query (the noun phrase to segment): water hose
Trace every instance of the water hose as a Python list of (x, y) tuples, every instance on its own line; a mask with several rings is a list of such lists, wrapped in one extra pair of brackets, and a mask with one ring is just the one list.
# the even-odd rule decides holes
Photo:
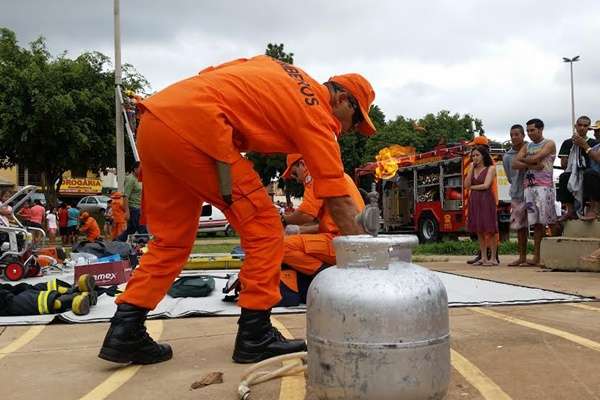
[[(297, 352), (283, 355), (262, 361), (248, 368), (242, 375), (240, 383), (238, 387), (239, 400), (250, 400), (250, 387), (270, 380), (298, 374), (304, 372), (307, 368), (306, 362), (307, 352)], [(274, 364), (291, 360), (295, 360), (300, 362), (290, 363), (272, 371), (258, 371), (261, 369)]]

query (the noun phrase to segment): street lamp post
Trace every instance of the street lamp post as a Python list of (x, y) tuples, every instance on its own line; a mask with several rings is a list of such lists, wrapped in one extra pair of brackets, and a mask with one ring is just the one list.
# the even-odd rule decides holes
[(120, 99), (120, 95), (122, 79), (121, 74), (121, 57), (120, 34), (120, 7), (119, 0), (114, 0), (114, 30), (115, 52), (115, 111), (116, 133), (117, 172), (117, 181), (118, 191), (123, 192), (123, 186), (125, 174), (124, 136), (124, 124), (122, 116), (122, 105)]
[(571, 110), (572, 124), (572, 128), (575, 133), (575, 118), (574, 95), (574, 91), (573, 68), (573, 63), (578, 61), (580, 60), (580, 56), (576, 56), (572, 58), (563, 57), (563, 62), (571, 64), (570, 65), (570, 71), (571, 93)]

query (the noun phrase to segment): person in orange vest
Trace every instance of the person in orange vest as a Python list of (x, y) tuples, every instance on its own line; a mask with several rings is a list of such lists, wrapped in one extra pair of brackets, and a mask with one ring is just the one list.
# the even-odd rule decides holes
[[(299, 295), (300, 301), (305, 302), (306, 291), (311, 280), (322, 268), (336, 264), (336, 256), (332, 241), (340, 233), (324, 201), (316, 197), (314, 191), (314, 182), (301, 154), (289, 154), (287, 158), (287, 168), (282, 175), (285, 180), (293, 179), (304, 185), (303, 201), (293, 214), (284, 214), (281, 219), (285, 229), (282, 281), (289, 288), (295, 288)], [(363, 199), (358, 189), (350, 176), (344, 174), (345, 184), (357, 209), (361, 212), (365, 207)], [(298, 279), (297, 273), (301, 274), (308, 277), (308, 279)]]
[(95, 219), (96, 218), (91, 217), (88, 212), (83, 212), (80, 217), (83, 224), (79, 229), (80, 232), (86, 234), (86, 240), (91, 241), (95, 241), (100, 235), (100, 229)]
[(127, 228), (127, 224), (126, 211), (123, 204), (123, 198), (122, 193), (118, 192), (113, 192), (111, 195), (111, 202), (112, 218), (113, 220), (112, 225), (111, 236), (112, 240), (116, 240), (117, 237)]
[(338, 75), (321, 85), (300, 68), (263, 55), (247, 59), (240, 59), (201, 71), (198, 75), (174, 84), (139, 103), (141, 114), (137, 135), (143, 185), (141, 213), (154, 237), (122, 294), (116, 299), (117, 309), (98, 356), (113, 362), (147, 364), (165, 361), (173, 357), (170, 345), (156, 343), (146, 332), (144, 322), (148, 312), (160, 302), (187, 261), (195, 239), (202, 203), (207, 202), (222, 210), (240, 238), (246, 256), (239, 275), (242, 287), (238, 303), (242, 309), (232, 357), (237, 363), (254, 363), (273, 356), (306, 350), (305, 340), (288, 340), (271, 325), (270, 310), (281, 298), (279, 287), (284, 238), (280, 217), (253, 166), (241, 153), (251, 151), (262, 153), (302, 153), (313, 179), (315, 196), (324, 201), (342, 235), (362, 234), (363, 230), (354, 219), (358, 212), (346, 185), (337, 137), (343, 132), (359, 131), (370, 136), (376, 130), (367, 113), (375, 95), (369, 82), (359, 74)]

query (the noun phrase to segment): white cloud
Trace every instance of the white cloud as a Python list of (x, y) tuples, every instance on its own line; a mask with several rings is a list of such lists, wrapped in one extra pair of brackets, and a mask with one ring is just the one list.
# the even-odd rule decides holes
[[(384, 0), (373, 2), (350, 0), (339, 2), (312, 0), (297, 2), (270, 0), (245, 1), (235, 0), (217, 2), (185, 0), (160, 1), (122, 0), (121, 4), (123, 61), (131, 63), (158, 89), (195, 73), (204, 67), (240, 57), (263, 53), (268, 42), (284, 43), (287, 51), (295, 52), (295, 62), (320, 81), (338, 73), (359, 71), (373, 82), (377, 95), (376, 101), (389, 119), (401, 115), (416, 118), (442, 109), (471, 114), (482, 119), (487, 132), (498, 140), (507, 137), (509, 126), (537, 116), (545, 121), (547, 135), (560, 141), (570, 133), (570, 107), (568, 66), (560, 61), (563, 56), (581, 55), (582, 61), (575, 65), (576, 103), (577, 114), (588, 114), (593, 120), (600, 119), (600, 25), (596, 17), (600, 14), (600, 1), (582, 0), (573, 5), (557, 0), (541, 2), (531, 0), (477, 1), (426, 0), (419, 2)], [(0, 24), (15, 31), (23, 45), (41, 34), (46, 37), (50, 48), (55, 54), (65, 49), (73, 56), (87, 50), (99, 50), (112, 57), (113, 51), (112, 2), (22, 0), (15, 2), (3, 0)]]

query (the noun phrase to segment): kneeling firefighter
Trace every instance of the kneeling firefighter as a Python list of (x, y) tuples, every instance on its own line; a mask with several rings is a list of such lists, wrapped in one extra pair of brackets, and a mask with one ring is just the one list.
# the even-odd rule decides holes
[[(316, 197), (314, 189), (314, 181), (301, 154), (289, 154), (287, 158), (287, 168), (283, 174), (284, 179), (293, 179), (304, 185), (303, 201), (295, 212), (282, 216), (282, 222), (285, 227), (284, 250), (282, 268), (282, 300), (279, 305), (284, 306), (291, 306), (306, 302), (306, 293), (313, 277), (325, 267), (336, 264), (336, 257), (332, 241), (340, 232), (324, 200)], [(361, 194), (350, 176), (344, 173), (344, 185), (358, 211), (363, 211), (365, 205)]]
[(246, 256), (240, 274), (242, 288), (238, 304), (242, 307), (232, 359), (240, 363), (251, 363), (282, 354), (303, 351), (306, 347), (304, 340), (287, 340), (271, 325), (270, 310), (280, 299), (279, 283), (283, 248), (283, 228), (278, 214), (251, 163), (242, 157), (240, 152), (252, 151), (264, 153), (301, 153), (313, 176), (315, 196), (324, 199), (342, 235), (362, 234), (362, 230), (355, 220), (357, 210), (346, 188), (337, 135), (357, 129), (366, 134), (373, 134), (375, 129), (367, 113), (375, 95), (369, 81), (357, 74), (335, 76), (322, 86), (299, 68), (266, 56), (259, 56), (249, 59), (241, 59), (206, 69), (198, 75), (177, 83), (155, 94), (140, 104), (141, 114), (137, 143), (141, 161), (143, 188), (142, 213), (154, 237), (122, 295), (117, 298), (118, 307), (99, 354), (101, 358), (115, 362), (154, 363), (171, 359), (172, 351), (169, 345), (156, 343), (147, 333), (144, 324), (148, 311), (156, 307), (184, 266), (194, 243), (202, 202), (210, 203), (222, 210), (240, 238)]
[(96, 218), (91, 217), (88, 212), (83, 212), (80, 217), (82, 224), (79, 230), (80, 232), (86, 234), (86, 241), (94, 241), (99, 238), (100, 234), (100, 229), (95, 219)]

